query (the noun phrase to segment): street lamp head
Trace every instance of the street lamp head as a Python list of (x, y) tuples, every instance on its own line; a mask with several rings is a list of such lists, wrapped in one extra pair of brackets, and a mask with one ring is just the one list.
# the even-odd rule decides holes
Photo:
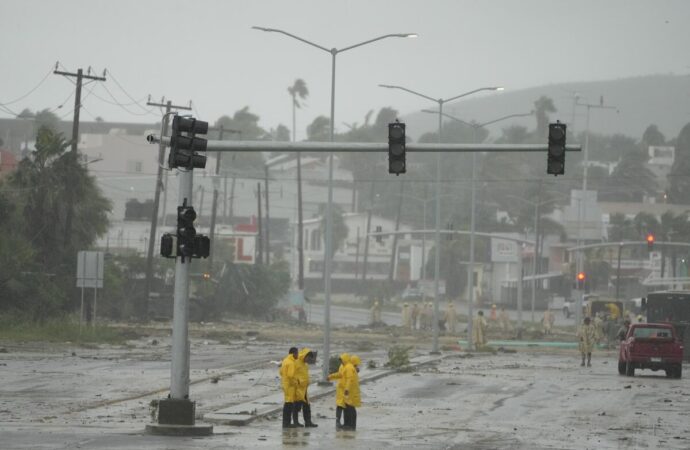
[(409, 33), (407, 34), (402, 34), (398, 35), (401, 37), (412, 38), (417, 38), (418, 36), (418, 34), (414, 33)]
[(252, 29), (254, 29), (267, 32), (272, 32), (277, 30), (269, 28), (268, 28), (256, 26), (252, 26)]
[(506, 88), (502, 87), (494, 87), (493, 90), (500, 91), (502, 91)]
[(388, 88), (396, 88), (396, 86), (384, 84), (378, 84), (379, 87)]

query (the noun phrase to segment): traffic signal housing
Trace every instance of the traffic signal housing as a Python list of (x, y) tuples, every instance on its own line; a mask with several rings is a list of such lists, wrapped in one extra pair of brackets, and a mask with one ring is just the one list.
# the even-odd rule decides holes
[[(383, 242), (383, 236), (379, 235), (377, 235), (376, 238), (376, 242), (380, 244)], [(375, 232), (377, 233), (381, 233), (382, 231), (382, 226), (376, 226)]]
[(402, 173), (406, 173), (406, 147), (405, 124), (397, 121), (388, 124), (388, 151), (389, 173), (399, 175)]
[(195, 236), (194, 252), (193, 256), (197, 258), (208, 258), (210, 254), (210, 239), (208, 236), (200, 235)]
[(646, 237), (647, 247), (649, 252), (652, 252), (654, 249), (655, 236), (651, 233), (648, 233)]
[(170, 152), (168, 162), (169, 168), (184, 168), (188, 169), (201, 168), (205, 168), (206, 164), (206, 156), (197, 152), (205, 152), (207, 148), (207, 140), (196, 136), (200, 134), (205, 135), (208, 131), (208, 122), (201, 121), (191, 117), (185, 117), (174, 115), (172, 123), (172, 132), (170, 140)]
[(197, 216), (193, 207), (184, 205), (178, 207), (177, 234), (177, 256), (181, 256), (183, 263), (185, 258), (191, 258), (195, 255), (196, 239), (196, 230), (194, 227), (194, 222)]
[(176, 258), (175, 245), (174, 240), (175, 242), (175, 236), (168, 233), (166, 233), (161, 236), (161, 251), (160, 249), (161, 256), (168, 258)]
[(585, 286), (586, 276), (584, 272), (578, 272), (576, 276), (576, 285), (578, 290), (584, 290)]
[(566, 125), (559, 122), (549, 124), (548, 143), (547, 173), (555, 175), (563, 175), (565, 171), (566, 135)]

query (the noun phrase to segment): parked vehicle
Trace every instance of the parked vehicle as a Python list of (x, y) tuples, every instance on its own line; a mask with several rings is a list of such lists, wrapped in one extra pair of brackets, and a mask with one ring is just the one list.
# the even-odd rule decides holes
[(641, 302), (641, 309), (646, 312), (647, 322), (663, 322), (672, 324), (676, 333), (683, 344), (685, 349), (684, 358), (686, 361), (690, 361), (690, 291), (663, 291), (649, 293)]
[(592, 318), (599, 313), (608, 316), (615, 321), (619, 321), (622, 317), (624, 311), (623, 302), (612, 299), (592, 298), (587, 304), (585, 308), (585, 315)]
[(624, 340), (620, 342), (619, 352), (618, 371), (620, 375), (634, 376), (635, 369), (650, 369), (654, 371), (664, 370), (667, 377), (681, 378), (682, 372), (683, 346), (672, 325), (667, 323), (640, 323), (631, 325)]
[[(576, 308), (577, 300), (575, 299), (569, 299), (563, 303), (562, 310), (565, 317), (568, 318), (576, 312)], [(598, 298), (598, 296), (591, 294), (584, 294), (582, 302), (583, 314), (586, 315), (588, 303), (590, 299), (594, 298)]]

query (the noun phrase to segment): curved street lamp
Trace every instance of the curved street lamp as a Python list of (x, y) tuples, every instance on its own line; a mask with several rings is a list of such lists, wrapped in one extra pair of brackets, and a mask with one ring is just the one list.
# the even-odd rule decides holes
[[(326, 237), (324, 257), (325, 300), (324, 323), (324, 345), (323, 368), (323, 382), (327, 380), (329, 368), (330, 344), (330, 308), (331, 286), (332, 255), (330, 250), (332, 246), (332, 214), (333, 192), (333, 152), (329, 157), (328, 198), (326, 214)], [(336, 56), (340, 53), (381, 40), (394, 37), (405, 38), (415, 38), (419, 36), (414, 33), (405, 33), (387, 34), (339, 49), (335, 48), (330, 49), (288, 32), (279, 29), (255, 26), (251, 27), (259, 31), (280, 33), (326, 52), (331, 54), (332, 58), (331, 73), (331, 97), (330, 120), (330, 141), (334, 142), (334, 126), (335, 116), (334, 112), (335, 92)]]
[[(476, 200), (476, 152), (472, 153), (472, 177), (471, 214), (470, 237), (470, 250), (468, 272), (468, 287), (469, 291), (468, 308), (468, 345), (471, 346), (472, 332), (472, 322), (474, 298), (474, 272), (475, 254), (474, 250), (475, 244), (475, 222)], [(528, 113), (514, 114), (503, 116), (499, 118), (481, 123), (471, 123), (445, 113), (439, 111), (423, 110), (423, 112), (432, 113), (440, 113), (440, 115), (472, 127), (472, 141), (476, 144), (476, 130), (484, 126), (512, 118), (519, 117), (525, 117), (533, 115), (534, 111)], [(522, 306), (521, 301), (518, 310), (518, 328), (522, 328)], [(520, 283), (522, 278), (519, 276)], [(521, 290), (520, 295), (521, 300)]]
[[(439, 353), (439, 328), (438, 324), (439, 316), (439, 284), (440, 262), (440, 192), (441, 166), (441, 154), (437, 152), (436, 167), (436, 200), (435, 223), (435, 248), (434, 291), (435, 296), (434, 300), (433, 323), (433, 342), (432, 353)], [(446, 99), (441, 98), (437, 99), (401, 86), (383, 84), (379, 84), (380, 87), (392, 89), (398, 89), (437, 103), (439, 109), (437, 113), (439, 118), (438, 127), (438, 142), (442, 143), (442, 128), (443, 104), (482, 91), (500, 91), (504, 89), (503, 87), (484, 87), (466, 92)], [(469, 321), (471, 325), (471, 316)]]

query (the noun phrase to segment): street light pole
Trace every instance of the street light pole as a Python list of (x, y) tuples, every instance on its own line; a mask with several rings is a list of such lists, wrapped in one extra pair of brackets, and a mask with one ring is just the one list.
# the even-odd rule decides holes
[[(471, 199), (470, 249), (469, 262), (467, 273), (468, 279), (468, 347), (472, 345), (472, 325), (474, 297), (475, 292), (474, 279), (475, 251), (475, 227), (476, 221), (475, 217), (476, 207), (476, 152), (473, 152), (472, 159)], [(448, 114), (444, 113), (439, 108), (439, 111), (421, 110), (427, 113), (439, 113), (439, 118), (443, 116), (472, 127), (472, 143), (477, 144), (476, 132), (478, 128), (512, 118), (519, 117), (524, 117), (533, 115), (534, 111), (527, 113), (507, 115), (494, 120), (488, 121), (480, 124), (468, 122)]]
[[(324, 289), (325, 293), (324, 326), (323, 374), (323, 381), (327, 381), (329, 370), (330, 344), (330, 315), (331, 293), (332, 249), (332, 213), (333, 191), (333, 152), (329, 155), (328, 178), (328, 199), (326, 211), (326, 228), (324, 262)], [(329, 49), (300, 37), (282, 30), (255, 26), (251, 28), (262, 31), (279, 33), (300, 41), (331, 54), (332, 63), (331, 84), (330, 127), (330, 141), (334, 143), (335, 97), (336, 67), (336, 56), (345, 51), (391, 37), (418, 37), (415, 33), (395, 34), (387, 34), (340, 49), (334, 48)]]
[[(435, 229), (435, 258), (434, 291), (435, 295), (433, 317), (433, 342), (432, 353), (439, 353), (439, 330), (438, 325), (439, 315), (438, 311), (439, 307), (439, 303), (440, 245), (440, 190), (441, 168), (441, 154), (437, 152), (436, 167), (436, 178), (435, 182), (436, 194)], [(435, 99), (431, 97), (401, 86), (380, 84), (378, 86), (391, 89), (399, 89), (437, 103), (438, 107), (438, 142), (442, 144), (442, 131), (443, 129), (442, 118), (445, 114), (443, 112), (443, 104), (481, 91), (499, 91), (504, 89), (501, 87), (485, 87), (477, 89), (446, 99)]]
[[(614, 106), (605, 106), (603, 103), (603, 97), (601, 97), (599, 104), (581, 103), (576, 100), (575, 106), (583, 106), (587, 108), (586, 119), (585, 144), (583, 162), (583, 174), (581, 198), (578, 207), (578, 232), (577, 234), (578, 246), (581, 246), (583, 242), (582, 235), (582, 225), (584, 213), (584, 206), (585, 194), (587, 190), (588, 164), (589, 144), (590, 132), (589, 134), (590, 114), (592, 108), (599, 109), (612, 109), (618, 112), (618, 108)], [(583, 269), (583, 256), (581, 252), (577, 253), (576, 266), (576, 271), (580, 273)]]

